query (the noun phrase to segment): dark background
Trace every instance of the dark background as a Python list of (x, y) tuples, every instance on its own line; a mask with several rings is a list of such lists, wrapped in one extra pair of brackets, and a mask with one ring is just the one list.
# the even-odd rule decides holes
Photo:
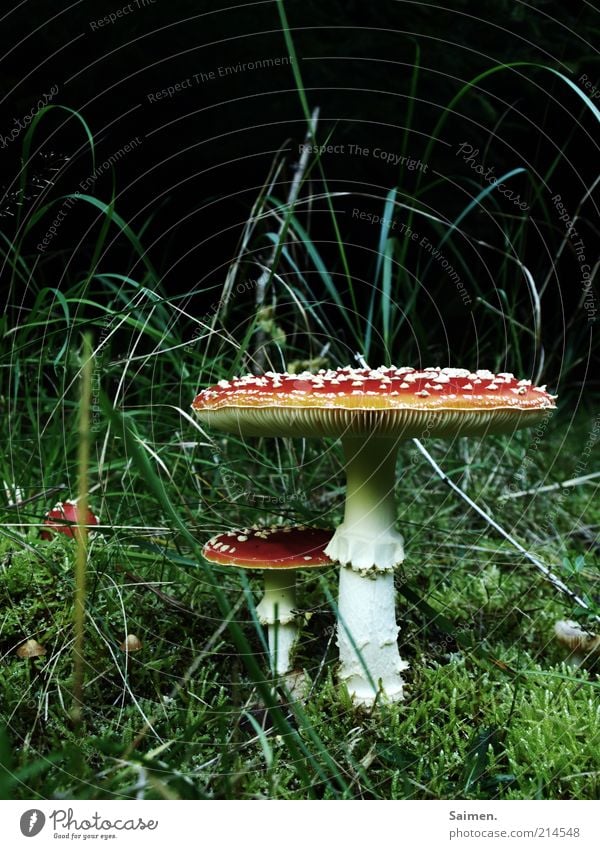
[[(235, 250), (241, 229), (278, 150), (289, 150), (277, 195), (285, 198), (306, 125), (290, 65), (242, 71), (219, 77), (218, 68), (288, 55), (275, 2), (246, 3), (137, 0), (116, 22), (100, 26), (100, 18), (129, 6), (116, 2), (75, 2), (59, 8), (52, 2), (25, 2), (4, 13), (1, 32), (3, 93), (0, 116), (0, 132), (4, 137), (54, 84), (60, 89), (53, 101), (81, 113), (96, 142), (96, 167), (104, 165), (137, 136), (142, 142), (95, 179), (92, 193), (109, 202), (114, 182), (117, 212), (137, 231), (144, 227), (143, 242), (169, 294), (197, 292), (187, 302), (192, 310), (214, 300)], [(414, 2), (292, 2), (285, 3), (310, 107), (320, 107), (319, 139), (345, 145), (345, 152), (322, 156), (330, 191), (352, 191), (352, 197), (335, 199), (354, 276), (367, 279), (372, 272), (379, 228), (352, 218), (352, 207), (380, 214), (386, 192), (396, 184), (408, 200), (420, 174), (396, 167), (372, 156), (349, 155), (349, 144), (399, 153), (409, 124), (406, 154), (421, 159), (444, 107), (467, 81), (498, 63), (529, 62), (554, 67), (577, 84), (582, 74), (598, 83), (598, 16), (589, 3), (456, 2), (425, 5)], [(550, 72), (522, 66), (490, 75), (457, 104), (427, 162), (429, 178), (440, 177), (427, 199), (432, 213), (451, 221), (484, 185), (455, 153), (460, 142), (468, 142), (498, 175), (520, 166), (530, 172), (513, 178), (510, 186), (530, 203), (550, 168), (552, 175), (531, 215), (539, 216), (530, 241), (519, 246), (522, 261), (541, 269), (540, 254), (548, 253), (547, 271), (565, 232), (549, 201), (557, 193), (573, 212), (598, 173), (597, 121), (579, 97)], [(82, 123), (58, 108), (43, 118), (34, 137), (24, 198), (19, 190), (23, 134), (0, 150), (3, 191), (3, 230), (12, 238), (19, 202), (22, 214), (31, 214), (41, 203), (73, 191), (94, 172)], [(95, 209), (80, 203), (66, 217), (50, 247), (41, 253), (36, 247), (51, 219), (42, 220), (23, 245), (49, 285), (60, 285), (66, 273), (75, 274), (92, 258), (99, 217)], [(567, 244), (545, 297), (548, 334), (560, 334), (564, 313), (576, 308), (580, 295), (576, 260)], [(319, 215), (317, 203), (310, 230), (333, 274), (340, 271), (328, 217)], [(140, 274), (140, 262), (118, 240), (104, 252), (103, 267), (133, 275)], [(580, 224), (589, 254), (597, 255), (596, 207), (593, 196), (586, 203)], [(497, 222), (475, 211), (468, 221), (472, 236), (501, 243)], [(172, 97), (150, 102), (157, 92), (189, 78), (192, 83)], [(218, 78), (195, 84), (192, 75), (214, 71)], [(500, 200), (500, 215), (515, 215), (515, 205)], [(415, 60), (420, 64), (414, 99), (410, 95)], [(493, 284), (494, 258), (487, 258), (484, 272)], [(324, 190), (316, 171), (310, 190)], [(541, 215), (544, 202), (552, 211)]]

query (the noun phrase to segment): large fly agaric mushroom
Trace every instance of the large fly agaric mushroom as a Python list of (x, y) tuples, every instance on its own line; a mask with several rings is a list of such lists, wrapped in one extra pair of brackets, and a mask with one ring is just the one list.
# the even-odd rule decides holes
[[(51, 540), (53, 533), (61, 533), (69, 537), (75, 537), (77, 532), (77, 525), (80, 521), (80, 510), (76, 501), (66, 500), (67, 501), (57, 503), (54, 508), (47, 512), (44, 518), (44, 529), (40, 531), (40, 537), (45, 540)], [(85, 524), (89, 526), (99, 525), (99, 521), (89, 507), (85, 518)]]
[(259, 623), (268, 627), (268, 641), (272, 671), (278, 675), (284, 675), (290, 671), (290, 653), (298, 633), (298, 615), (296, 595), (296, 573), (299, 568), (316, 568), (331, 564), (331, 559), (323, 552), (333, 535), (331, 531), (301, 526), (282, 526), (278, 527), (257, 527), (234, 530), (214, 536), (204, 546), (203, 555), (209, 562), (222, 566), (230, 566), (264, 571), (264, 596), (256, 608)]
[(440, 367), (419, 369), (383, 367), (375, 369), (346, 368), (294, 375), (273, 373), (223, 380), (199, 393), (191, 406), (205, 424), (245, 436), (341, 437), (346, 460), (347, 491), (344, 518), (325, 552), (343, 565), (340, 574), (338, 641), (341, 665), (340, 674), (356, 704), (372, 705), (378, 696), (390, 701), (403, 699), (402, 669), (407, 666), (398, 654), (392, 569), (404, 560), (403, 537), (395, 530), (396, 510), (394, 494), (397, 449), (401, 440), (424, 435), (440, 437), (505, 433), (536, 424), (554, 407), (554, 395), (508, 373)]

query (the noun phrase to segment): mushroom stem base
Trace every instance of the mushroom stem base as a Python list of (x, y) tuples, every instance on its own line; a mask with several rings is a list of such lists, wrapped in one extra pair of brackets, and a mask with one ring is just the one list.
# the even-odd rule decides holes
[(345, 683), (352, 701), (358, 706), (371, 707), (376, 701), (395, 702), (404, 699), (404, 682), (400, 674), (409, 665), (400, 658), (397, 643), (398, 627), (395, 622), (393, 572), (373, 573), (368, 578), (349, 567), (341, 567), (340, 575), (338, 641), (340, 664), (339, 678)]
[(291, 671), (290, 655), (296, 640), (298, 633), (298, 628), (296, 622), (286, 624), (275, 623), (268, 626), (268, 640), (271, 670), (274, 675), (283, 676)]
[(296, 569), (287, 568), (282, 570), (272, 569), (265, 569), (263, 573), (264, 577), (264, 595), (256, 609), (257, 614), (260, 624), (268, 626), (268, 640), (270, 660), (270, 666), (273, 674), (282, 675), (290, 671), (290, 654), (298, 633), (296, 591)]

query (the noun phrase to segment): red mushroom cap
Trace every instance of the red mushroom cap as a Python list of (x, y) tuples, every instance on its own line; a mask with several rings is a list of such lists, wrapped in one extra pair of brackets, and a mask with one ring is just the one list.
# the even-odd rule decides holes
[(323, 552), (334, 533), (330, 530), (299, 526), (294, 527), (257, 527), (234, 530), (214, 536), (204, 546), (203, 555), (209, 562), (220, 565), (259, 569), (282, 569), (313, 568), (331, 564), (331, 559)]
[(219, 428), (248, 435), (283, 436), (351, 435), (420, 436), (426, 423), (430, 436), (505, 432), (535, 424), (555, 407), (555, 396), (550, 395), (544, 386), (533, 386), (529, 380), (520, 380), (510, 373), (493, 374), (489, 371), (434, 367), (419, 371), (409, 367), (382, 367), (375, 369), (347, 368), (294, 375), (268, 372), (262, 376), (249, 375), (229, 381), (223, 380), (199, 393), (191, 406), (202, 420)]
[[(40, 537), (45, 540), (51, 540), (53, 533), (61, 533), (69, 537), (75, 537), (77, 529), (76, 525), (80, 522), (80, 511), (76, 502), (68, 500), (66, 501), (57, 503), (54, 508), (47, 512), (43, 523), (47, 530), (40, 531)], [(92, 511), (88, 508), (85, 524), (89, 526), (98, 525), (99, 521)], [(65, 521), (73, 524), (64, 524)]]

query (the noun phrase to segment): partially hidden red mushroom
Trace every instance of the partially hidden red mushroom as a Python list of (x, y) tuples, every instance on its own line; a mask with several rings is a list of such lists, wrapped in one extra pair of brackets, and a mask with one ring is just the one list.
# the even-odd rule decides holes
[[(40, 531), (40, 537), (45, 540), (51, 540), (53, 533), (61, 533), (69, 537), (75, 537), (77, 532), (77, 526), (80, 521), (80, 510), (76, 501), (68, 500), (58, 503), (51, 510), (46, 513), (43, 524), (45, 528)], [(84, 523), (89, 527), (98, 525), (99, 521), (92, 511), (88, 508)]]
[(333, 531), (301, 526), (290, 527), (280, 526), (276, 527), (257, 527), (234, 530), (214, 536), (204, 545), (203, 556), (210, 562), (220, 566), (259, 570), (263, 572), (264, 582), (264, 595), (255, 609), (260, 623), (267, 626), (271, 666), (276, 675), (285, 675), (290, 669), (290, 654), (298, 633), (298, 617), (296, 593), (296, 574), (298, 569), (316, 568), (331, 565), (333, 561), (324, 553)]
[(403, 698), (403, 680), (400, 673), (407, 666), (398, 653), (393, 569), (404, 560), (403, 536), (396, 531), (395, 470), (399, 443), (412, 437), (447, 437), (508, 433), (537, 424), (555, 408), (555, 395), (509, 373), (494, 374), (483, 369), (387, 367), (354, 369), (349, 367), (315, 373), (250, 375), (223, 381), (200, 392), (191, 406), (204, 424), (244, 436), (342, 437), (347, 481), (345, 514), (325, 552), (342, 565), (340, 573), (338, 640), (342, 676), (355, 703), (370, 706), (378, 697), (392, 702)]

